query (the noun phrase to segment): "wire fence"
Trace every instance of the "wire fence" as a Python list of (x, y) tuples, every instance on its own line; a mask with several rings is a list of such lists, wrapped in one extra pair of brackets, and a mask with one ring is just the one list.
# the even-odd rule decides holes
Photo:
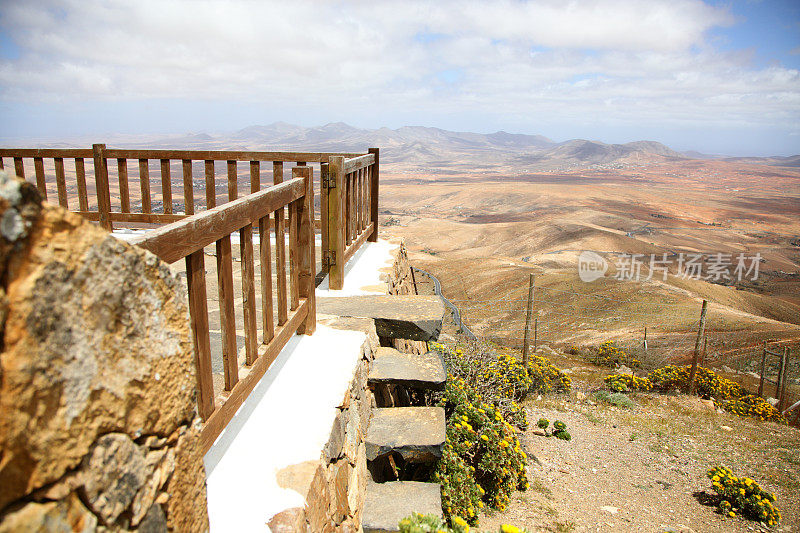
[[(573, 347), (593, 347), (610, 340), (642, 362), (642, 369), (647, 370), (670, 364), (686, 364), (691, 362), (697, 345), (701, 365), (715, 369), (753, 392), (758, 391), (763, 350), (766, 343), (772, 349), (788, 347), (790, 359), (786, 393), (789, 406), (800, 399), (800, 327), (765, 319), (754, 327), (745, 327), (735, 320), (736, 312), (723, 305), (709, 303), (704, 331), (698, 342), (702, 301), (654, 301), (627, 299), (600, 293), (584, 292), (556, 287), (536, 286), (531, 307), (532, 315), (529, 337), (530, 351), (542, 346), (555, 348), (562, 353)], [(456, 298), (448, 300), (454, 310), (450, 314), (442, 333), (453, 336), (466, 335), (518, 350), (523, 347), (528, 298), (510, 292), (492, 299)], [(775, 385), (768, 382), (777, 378), (779, 358), (767, 357), (765, 373), (767, 380), (764, 390), (764, 397), (775, 397)], [(428, 273), (418, 270), (417, 283), (419, 292), (435, 294), (438, 285)]]

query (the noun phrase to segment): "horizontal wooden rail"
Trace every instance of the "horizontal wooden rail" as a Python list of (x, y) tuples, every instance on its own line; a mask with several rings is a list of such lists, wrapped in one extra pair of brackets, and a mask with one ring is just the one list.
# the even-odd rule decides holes
[[(263, 162), (275, 165), (294, 164), (297, 169), (315, 162), (325, 166), (331, 157), (339, 156), (358, 165), (366, 164), (374, 158), (369, 153), (365, 161), (363, 153), (215, 150), (149, 149), (108, 148), (102, 144), (95, 144), (92, 149), (20, 148), (0, 148), (0, 168), (11, 164), (17, 174), (35, 183), (43, 197), (92, 221), (99, 222), (104, 229), (112, 230), (115, 223), (166, 224), (237, 198), (246, 174), (238, 163), (249, 162), (249, 186), (251, 193), (261, 188)], [(85, 159), (89, 159), (94, 179), (87, 184)], [(203, 173), (198, 166), (204, 168), (205, 180), (194, 175)], [(223, 169), (224, 174), (227, 179), (220, 179), (218, 171)], [(215, 163), (224, 161), (225, 165)]]
[(33, 158), (37, 157), (44, 158), (91, 158), (93, 155), (93, 149), (53, 149), (43, 148), (39, 149), (13, 148), (0, 148), (0, 157), (14, 157)]
[(296, 162), (326, 162), (332, 156), (356, 157), (362, 154), (351, 154), (320, 152), (313, 153), (309, 152), (280, 152), (234, 151), (173, 150), (163, 149), (152, 150), (122, 149), (108, 149), (105, 154), (110, 158), (149, 159), (160, 160), (164, 159), (173, 160), (214, 161), (273, 161)]
[(344, 173), (347, 174), (366, 168), (369, 166), (374, 164), (375, 160), (375, 157), (372, 153), (364, 155), (358, 156), (351, 159), (346, 159), (344, 166)]
[(280, 184), (200, 213), (187, 217), (180, 221), (153, 230), (131, 242), (152, 252), (168, 263), (172, 263), (215, 242), (221, 238), (266, 215), (296, 200), (304, 195), (304, 179), (296, 178)]

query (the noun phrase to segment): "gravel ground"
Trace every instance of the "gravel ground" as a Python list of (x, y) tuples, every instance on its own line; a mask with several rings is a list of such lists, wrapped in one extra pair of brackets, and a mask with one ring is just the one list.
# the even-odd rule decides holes
[[(719, 463), (732, 467), (737, 474), (752, 477), (777, 496), (777, 505), (784, 517), (777, 531), (800, 531), (800, 431), (785, 426), (743, 419), (710, 410), (698, 400), (683, 396), (633, 395), (634, 409), (622, 409), (593, 401), (590, 393), (574, 392), (570, 395), (527, 400), (526, 407), (532, 427), (520, 436), (522, 443), (535, 459), (529, 461), (530, 490), (516, 494), (505, 512), (480, 517), (480, 530), (496, 531), (500, 524), (509, 523), (535, 531), (617, 532), (621, 531), (674, 532), (709, 532), (768, 531), (756, 523), (740, 518), (722, 518), (712, 506), (702, 504), (703, 492), (711, 489), (705, 471)], [(541, 417), (565, 422), (573, 438), (570, 442), (535, 435), (535, 423)], [(578, 388), (588, 389), (587, 384), (575, 383)]]

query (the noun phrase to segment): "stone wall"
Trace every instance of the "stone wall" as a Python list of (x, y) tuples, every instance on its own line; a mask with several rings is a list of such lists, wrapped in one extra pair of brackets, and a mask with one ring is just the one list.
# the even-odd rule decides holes
[(364, 331), (368, 336), (361, 348), (361, 355), (348, 388), (339, 404), (329, 438), (322, 451), (320, 460), (304, 466), (304, 471), (295, 475), (306, 479), (285, 484), (307, 495), (305, 509), (289, 509), (275, 516), (268, 522), (273, 533), (306, 532), (355, 532), (359, 530), (368, 474), (364, 442), (374, 401), (367, 382), (370, 364), (379, 345), (373, 322), (369, 320), (339, 318), (320, 321), (325, 325), (337, 328)]
[(168, 267), (152, 254), (119, 241), (76, 215), (42, 201), (34, 186), (0, 170), (0, 532), (26, 530), (70, 530), (207, 531), (204, 463), (195, 445), (200, 424), (195, 407), (195, 375), (185, 287), (170, 272)]
[[(386, 280), (388, 288), (388, 294), (395, 295), (403, 295), (416, 294), (416, 289), (414, 285), (414, 278), (408, 258), (407, 251), (403, 242), (394, 253), (394, 261), (392, 266), (386, 276)], [(427, 343), (420, 341), (415, 341), (399, 339), (395, 339), (389, 342), (391, 346), (404, 353), (410, 353), (421, 354), (427, 352)]]

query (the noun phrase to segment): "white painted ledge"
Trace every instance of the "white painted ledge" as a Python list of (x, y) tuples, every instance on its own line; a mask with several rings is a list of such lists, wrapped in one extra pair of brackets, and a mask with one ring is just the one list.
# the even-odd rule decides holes
[[(309, 461), (319, 461), (322, 449), (329, 437), (339, 404), (348, 389), (366, 337), (363, 332), (333, 329), (319, 324), (313, 336), (293, 336), (204, 458), (207, 475), (207, 492), (210, 527), (212, 532), (269, 532), (267, 521), (277, 513), (291, 507), (303, 507), (305, 495), (278, 485), (276, 474), (285, 468)], [(317, 296), (345, 296), (361, 294), (385, 294), (386, 290), (379, 292), (375, 288), (385, 285), (379, 270), (393, 264), (392, 252), (400, 245), (381, 241), (375, 243), (365, 243), (346, 266), (343, 291), (327, 290), (327, 279), (316, 291)]]

